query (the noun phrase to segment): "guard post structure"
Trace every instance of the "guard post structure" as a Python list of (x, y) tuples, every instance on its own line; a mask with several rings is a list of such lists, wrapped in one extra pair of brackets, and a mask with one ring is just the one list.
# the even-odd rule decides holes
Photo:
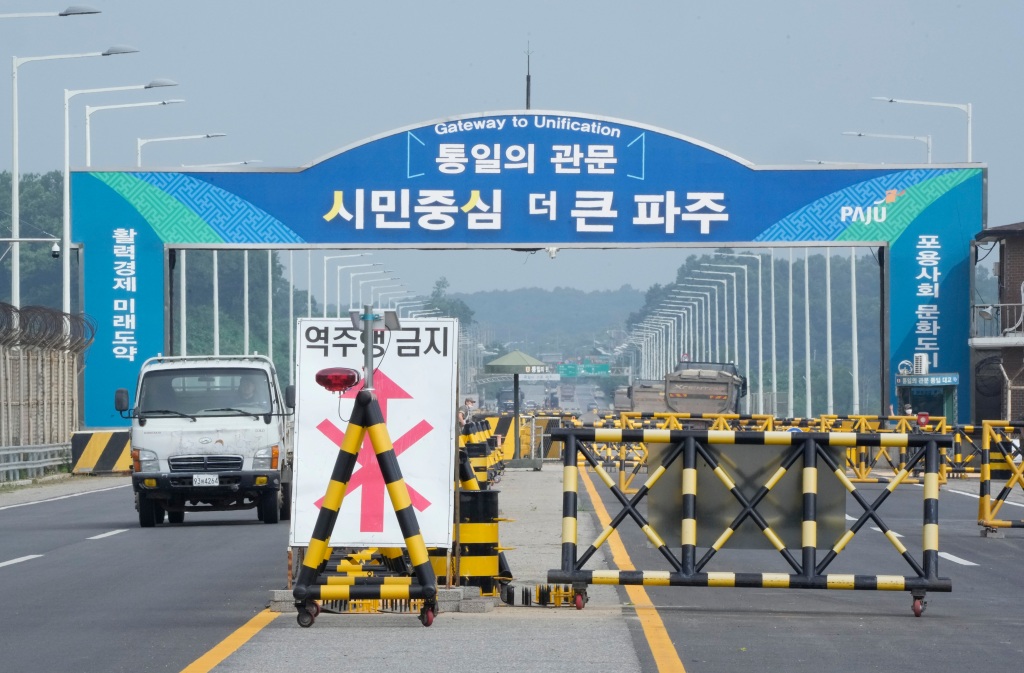
[[(673, 430), (628, 430), (569, 428), (551, 431), (552, 440), (564, 443), (561, 568), (547, 572), (549, 584), (571, 584), (577, 593), (576, 608), (584, 607), (587, 585), (630, 585), (910, 591), (915, 617), (924, 612), (926, 591), (951, 592), (952, 580), (938, 576), (938, 511), (940, 448), (952, 445), (951, 435), (909, 435), (904, 433), (756, 432)], [(913, 571), (908, 575), (826, 574), (828, 567), (866, 524), (876, 526)], [(843, 460), (827, 449), (862, 446), (908, 447), (911, 451), (907, 463), (871, 502), (847, 476)], [(633, 520), (669, 566), (670, 570), (586, 570), (584, 566), (627, 517)], [(660, 464), (650, 466), (648, 479), (631, 498), (622, 492), (586, 443), (640, 442), (667, 445)], [(792, 572), (749, 572), (709, 571), (707, 566), (747, 518), (752, 520)], [(914, 468), (924, 472), (922, 539), (922, 556), (914, 557), (879, 515), (879, 508)], [(592, 468), (622, 508), (595, 540), (581, 555), (577, 538), (579, 455)], [(742, 509), (698, 560), (697, 473), (700, 458)], [(832, 472), (863, 512), (819, 560), (818, 464)], [(638, 505), (675, 462), (681, 460), (682, 519), (675, 530), (681, 531), (678, 551), (673, 550), (639, 509)], [(789, 548), (758, 508), (787, 472), (800, 467), (801, 504), (796, 529), (800, 531), (799, 549)], [(750, 445), (781, 450), (780, 466), (754, 493), (745, 492), (729, 472), (731, 462), (715, 457), (733, 445)]]

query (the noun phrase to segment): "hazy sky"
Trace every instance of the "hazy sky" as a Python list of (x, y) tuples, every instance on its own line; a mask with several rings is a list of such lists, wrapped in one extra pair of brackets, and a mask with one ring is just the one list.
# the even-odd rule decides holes
[[(66, 18), (0, 19), (0, 55), (22, 57), (99, 51), (123, 43), (140, 49), (140, 54), (26, 63), (18, 69), (21, 172), (43, 172), (62, 168), (62, 90), (131, 85), (169, 77), (180, 86), (146, 91), (81, 95), (71, 101), (71, 166), (85, 166), (84, 106), (185, 98), (185, 104), (95, 112), (92, 118), (92, 166), (104, 168), (134, 167), (136, 139), (221, 132), (226, 138), (147, 144), (142, 153), (146, 168), (260, 159), (260, 167), (307, 165), (352, 143), (402, 127), (453, 115), (524, 108), (527, 43), (532, 53), (532, 108), (615, 117), (658, 127), (695, 138), (762, 165), (803, 165), (806, 160), (901, 164), (925, 161), (924, 142), (842, 136), (844, 131), (933, 137), (934, 163), (966, 161), (967, 115), (956, 109), (876, 102), (872, 96), (973, 104), (973, 160), (988, 165), (988, 227), (1024, 220), (1024, 162), (1020, 161), (1024, 92), (1015, 74), (1024, 60), (1024, 3), (1015, 0), (699, 1), (425, 2), (412, 0), (371, 2), (232, 0), (91, 0), (102, 15)], [(426, 292), (444, 274), (455, 292), (553, 284), (599, 289), (669, 282), (685, 249), (654, 251), (561, 251), (556, 259), (521, 253), (380, 253), (387, 264), (400, 263), (407, 285)], [(10, 85), (0, 88), (0, 171), (12, 167)], [(71, 0), (0, 0), (0, 14), (64, 9)]]

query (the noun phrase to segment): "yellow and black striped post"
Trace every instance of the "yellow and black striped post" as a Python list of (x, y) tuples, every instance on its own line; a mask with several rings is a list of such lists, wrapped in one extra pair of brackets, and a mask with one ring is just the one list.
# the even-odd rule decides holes
[[(319, 611), (315, 600), (388, 599), (424, 599), (424, 605), (420, 617), (423, 624), (429, 626), (436, 611), (437, 582), (401, 470), (389, 436), (377, 398), (372, 390), (362, 390), (357, 394), (352, 414), (311, 538), (308, 549), (293, 590), (300, 626), (310, 627)], [(371, 582), (372, 578), (354, 577), (351, 585), (324, 585), (318, 582), (318, 569), (329, 557), (329, 538), (336, 522), (363, 439), (368, 434), (405, 541), (417, 584), (378, 584)]]
[(691, 575), (695, 572), (696, 549), (697, 543), (697, 523), (696, 514), (697, 482), (696, 443), (694, 437), (688, 437), (685, 441), (683, 456), (682, 487), (683, 504), (681, 537), (682, 543), (682, 574)]

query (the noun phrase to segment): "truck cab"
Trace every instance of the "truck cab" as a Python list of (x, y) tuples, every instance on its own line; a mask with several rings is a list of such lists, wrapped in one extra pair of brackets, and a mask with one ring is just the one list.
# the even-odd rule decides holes
[(169, 523), (182, 523), (186, 512), (255, 509), (259, 519), (269, 524), (290, 517), (292, 441), (292, 412), (295, 396), (294, 387), (281, 388), (273, 363), (262, 355), (241, 356), (191, 356), (150, 358), (142, 364), (135, 388), (134, 405), (130, 404), (129, 390), (119, 388), (115, 394), (115, 408), (131, 421), (132, 482), (141, 527), (151, 527), (164, 521), (165, 512)]

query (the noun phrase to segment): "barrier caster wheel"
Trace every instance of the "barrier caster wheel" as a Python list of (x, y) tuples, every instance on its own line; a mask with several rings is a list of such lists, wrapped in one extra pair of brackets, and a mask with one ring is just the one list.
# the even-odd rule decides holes
[(580, 593), (576, 593), (574, 599), (575, 608), (578, 610), (583, 610), (585, 603), (585, 599), (584, 595)]
[(424, 608), (420, 613), (419, 618), (422, 624), (426, 627), (428, 627), (432, 625), (434, 617), (434, 611), (428, 608)]
[(915, 617), (921, 617), (924, 611), (925, 611), (926, 603), (923, 599), (914, 599), (912, 606), (912, 609)]
[(312, 601), (302, 605), (298, 608), (297, 621), (299, 625), (304, 628), (308, 628), (314, 623), (315, 619), (320, 613), (320, 605), (314, 601)]

